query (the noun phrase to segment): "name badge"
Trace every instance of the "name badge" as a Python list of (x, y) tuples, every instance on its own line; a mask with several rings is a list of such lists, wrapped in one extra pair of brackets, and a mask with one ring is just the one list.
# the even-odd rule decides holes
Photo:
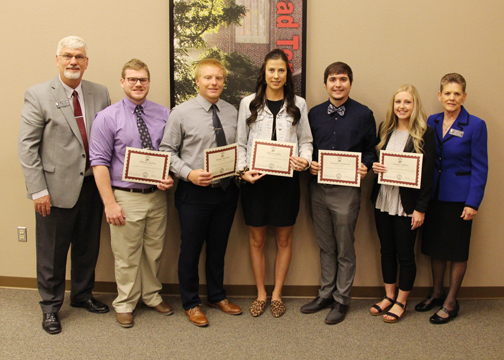
[(454, 136), (462, 138), (464, 134), (464, 132), (459, 130), (451, 129), (450, 128), (449, 134)]
[(58, 109), (63, 107), (70, 106), (69, 100), (62, 100), (58, 102), (56, 102), (56, 105)]

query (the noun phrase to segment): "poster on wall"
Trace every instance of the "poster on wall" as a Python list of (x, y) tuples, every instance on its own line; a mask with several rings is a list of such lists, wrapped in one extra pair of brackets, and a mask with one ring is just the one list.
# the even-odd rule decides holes
[(254, 92), (259, 70), (266, 54), (276, 48), (282, 49), (287, 55), (293, 74), (296, 94), (305, 97), (306, 39), (306, 0), (279, 1), (275, 0), (170, 0), (170, 13), (171, 25), (170, 29), (171, 43), (170, 65), (171, 69), (171, 98), (170, 106), (173, 107), (196, 96), (198, 92), (194, 80), (193, 70), (196, 63), (205, 58), (216, 58), (223, 62), (228, 70), (226, 85), (221, 98), (238, 107), (242, 98)]

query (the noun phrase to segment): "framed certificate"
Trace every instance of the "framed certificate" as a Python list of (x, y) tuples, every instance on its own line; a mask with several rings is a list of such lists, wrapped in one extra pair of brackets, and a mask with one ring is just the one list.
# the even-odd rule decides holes
[(254, 139), (252, 149), (250, 160), (250, 169), (259, 171), (259, 172), (273, 175), (289, 177), (293, 177), (293, 170), (290, 165), (290, 157), (295, 155), (297, 144), (293, 143), (280, 142), (271, 140), (262, 140)]
[(388, 170), (384, 173), (380, 173), (378, 177), (378, 183), (419, 189), (421, 185), (423, 154), (388, 151), (382, 150), (380, 153), (380, 163), (384, 165)]
[(168, 176), (170, 165), (171, 153), (165, 152), (142, 149), (127, 147), (124, 162), (123, 173), (122, 180), (132, 182), (157, 185), (162, 179), (166, 179)]
[(318, 157), (321, 168), (318, 174), (318, 183), (327, 184), (360, 187), (360, 176), (357, 171), (360, 164), (362, 155), (361, 153), (340, 151), (319, 150)]
[(204, 171), (212, 173), (214, 180), (221, 179), (226, 177), (233, 176), (236, 171), (237, 161), (237, 151), (238, 143), (227, 145), (220, 147), (209, 149), (204, 149)]

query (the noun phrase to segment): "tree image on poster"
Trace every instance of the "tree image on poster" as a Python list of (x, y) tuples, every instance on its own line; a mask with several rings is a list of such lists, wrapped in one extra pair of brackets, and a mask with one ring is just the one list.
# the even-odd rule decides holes
[(197, 95), (193, 72), (195, 64), (205, 58), (215, 58), (221, 61), (228, 70), (225, 88), (221, 96), (222, 99), (238, 107), (240, 100), (255, 91), (256, 80), (265, 55), (274, 48), (281, 48), (287, 54), (294, 77), (296, 93), (304, 96), (304, 72), (303, 21), (304, 7), (302, 0), (292, 1), (258, 0), (171, 0), (172, 26), (171, 30), (172, 42), (172, 58), (171, 107), (179, 104)]

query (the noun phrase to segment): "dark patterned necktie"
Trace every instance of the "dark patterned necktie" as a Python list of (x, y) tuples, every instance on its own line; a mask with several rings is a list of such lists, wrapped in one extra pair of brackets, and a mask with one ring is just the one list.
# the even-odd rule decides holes
[(213, 121), (213, 125), (215, 132), (216, 139), (217, 145), (218, 147), (226, 145), (226, 140), (224, 131), (217, 113), (218, 107), (214, 104), (212, 104), (213, 116), (212, 114)]
[[(213, 125), (215, 133), (217, 145), (218, 147), (225, 146), (226, 144), (226, 140), (224, 131), (221, 123), (217, 113), (218, 108), (217, 108), (216, 104), (212, 104), (211, 108), (213, 112), (212, 117), (213, 121)], [(220, 185), (223, 190), (226, 190), (229, 185), (230, 181), (229, 177), (225, 178), (220, 179)]]
[(74, 116), (76, 120), (83, 141), (83, 145), (85, 150), (86, 156), (86, 171), (90, 168), (89, 155), (89, 149), (87, 135), (83, 116), (82, 111), (78, 97), (78, 93), (74, 89), (73, 94), (73, 98)]
[(329, 116), (336, 112), (339, 116), (344, 116), (345, 110), (346, 110), (344, 105), (337, 107), (332, 104), (329, 104), (327, 112)]
[(137, 126), (138, 128), (143, 149), (154, 150), (149, 132), (147, 127), (142, 117), (141, 116), (143, 113), (143, 108), (141, 105), (137, 105), (134, 111), (137, 115)]

